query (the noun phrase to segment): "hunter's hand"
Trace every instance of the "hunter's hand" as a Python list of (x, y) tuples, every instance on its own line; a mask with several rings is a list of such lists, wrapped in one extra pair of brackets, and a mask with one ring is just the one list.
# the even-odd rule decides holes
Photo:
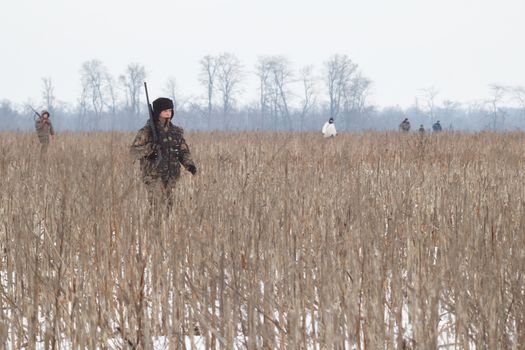
[(188, 166), (187, 169), (192, 175), (195, 175), (197, 173), (197, 169), (195, 165), (192, 164)]
[(151, 153), (145, 157), (147, 159), (151, 161), (156, 161), (161, 153), (160, 145), (156, 144), (153, 144), (151, 148)]
[(158, 156), (158, 153), (154, 151), (155, 152), (153, 152), (146, 156), (146, 159), (150, 160), (148, 161), (153, 161), (157, 160)]

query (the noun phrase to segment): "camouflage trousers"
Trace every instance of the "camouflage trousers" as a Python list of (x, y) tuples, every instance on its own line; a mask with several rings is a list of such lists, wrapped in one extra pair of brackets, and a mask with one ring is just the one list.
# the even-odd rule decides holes
[(157, 180), (152, 180), (145, 182), (146, 187), (148, 195), (148, 201), (150, 204), (150, 209), (156, 211), (162, 211), (163, 208), (167, 213), (171, 212), (173, 205), (174, 194), (176, 186), (177, 180), (175, 179), (163, 180), (159, 179)]
[(45, 156), (47, 153), (47, 152), (49, 145), (49, 140), (45, 141), (40, 140), (40, 153), (41, 157)]

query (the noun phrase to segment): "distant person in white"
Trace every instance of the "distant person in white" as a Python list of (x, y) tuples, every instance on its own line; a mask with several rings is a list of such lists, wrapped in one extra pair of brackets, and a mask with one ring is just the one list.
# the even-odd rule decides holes
[(325, 138), (334, 137), (335, 137), (337, 133), (336, 130), (333, 118), (331, 118), (323, 125), (322, 130), (323, 135)]

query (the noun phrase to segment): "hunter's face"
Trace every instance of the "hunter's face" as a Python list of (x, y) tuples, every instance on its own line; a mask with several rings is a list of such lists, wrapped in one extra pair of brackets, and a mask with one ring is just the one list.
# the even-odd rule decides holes
[(173, 109), (167, 109), (162, 111), (161, 111), (159, 115), (160, 118), (165, 119), (169, 119), (171, 118), (172, 110)]

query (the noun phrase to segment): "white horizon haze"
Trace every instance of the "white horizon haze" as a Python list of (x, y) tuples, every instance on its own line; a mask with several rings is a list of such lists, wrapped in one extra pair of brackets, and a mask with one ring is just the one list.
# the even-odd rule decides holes
[[(205, 91), (198, 81), (199, 61), (203, 56), (231, 52), (239, 58), (247, 73), (240, 104), (246, 104), (256, 99), (256, 78), (252, 72), (259, 56), (282, 55), (289, 59), (295, 71), (312, 64), (318, 76), (322, 75), (325, 61), (334, 54), (345, 54), (358, 64), (362, 74), (373, 82), (370, 102), (381, 107), (412, 105), (423, 89), (434, 88), (439, 92), (437, 100), (471, 101), (488, 97), (490, 84), (525, 85), (525, 49), (520, 39), (525, 30), (525, 0), (400, 0), (396, 1), (378, 0), (361, 1), (325, 0), (321, 1), (277, 0), (215, 0), (171, 1), (151, 0), (147, 2), (117, 0), (113, 1), (17, 0), (0, 4), (0, 43), (3, 47), (0, 57), (0, 100), (6, 99), (18, 104), (29, 101), (42, 102), (42, 77), (52, 78), (56, 100), (75, 105), (80, 92), (80, 70), (82, 63), (94, 59), (99, 59), (115, 78), (122, 74), (129, 63), (140, 63), (146, 67), (150, 99), (162, 95), (168, 78), (175, 77), (179, 95), (186, 97), (203, 95)], [(321, 81), (320, 93), (327, 89)]]

